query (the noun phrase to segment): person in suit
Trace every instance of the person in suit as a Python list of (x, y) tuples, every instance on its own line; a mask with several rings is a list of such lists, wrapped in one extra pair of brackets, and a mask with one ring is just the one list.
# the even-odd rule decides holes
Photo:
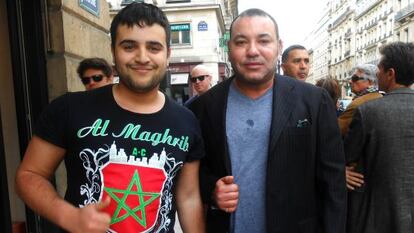
[(206, 149), (206, 157), (200, 163), (200, 182), (202, 197), (207, 207), (207, 232), (219, 233), (224, 232), (270, 232), (292, 233), (309, 232), (343, 233), (345, 229), (346, 205), (345, 171), (345, 159), (334, 106), (328, 94), (325, 90), (289, 77), (276, 75), (276, 65), (282, 46), (276, 21), (267, 13), (258, 9), (249, 9), (239, 15), (232, 23), (230, 30), (229, 55), (235, 75), (212, 88), (193, 102), (190, 108), (199, 120)]
[(347, 136), (344, 141), (347, 163), (358, 163), (361, 167), (359, 171), (364, 175), (364, 183), (362, 187), (357, 189), (349, 194), (349, 208), (347, 226), (347, 232), (358, 233), (372, 232), (379, 233), (404, 233), (413, 231), (414, 199), (414, 146), (413, 142), (414, 128), (414, 90), (409, 88), (414, 82), (414, 45), (410, 43), (395, 42), (384, 46), (380, 50), (381, 57), (378, 67), (377, 77), (380, 90), (386, 92), (384, 97), (370, 101), (358, 107), (355, 113)]
[(309, 54), (307, 50), (304, 46), (300, 45), (293, 45), (284, 50), (282, 54), (282, 62), (281, 66), (285, 76), (289, 76), (301, 81), (306, 81), (309, 74), (310, 66), (310, 61)]

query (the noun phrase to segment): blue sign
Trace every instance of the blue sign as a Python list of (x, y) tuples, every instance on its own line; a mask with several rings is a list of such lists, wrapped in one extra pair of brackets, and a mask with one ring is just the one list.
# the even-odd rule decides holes
[(198, 24), (198, 31), (208, 31), (208, 24), (204, 21), (200, 21)]
[(81, 8), (83, 8), (89, 12), (95, 15), (95, 16), (99, 16), (100, 8), (99, 0), (79, 0), (79, 4)]

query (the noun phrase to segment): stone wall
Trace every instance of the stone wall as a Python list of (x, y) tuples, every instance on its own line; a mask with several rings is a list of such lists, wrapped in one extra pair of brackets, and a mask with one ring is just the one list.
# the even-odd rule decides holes
[(100, 57), (104, 58), (110, 63), (112, 63), (109, 29), (110, 25), (109, 6), (106, 0), (98, 0), (100, 5), (100, 11), (98, 17), (79, 6), (79, 1), (67, 0), (48, 0), (48, 14), (49, 44), (47, 60), (48, 76), (48, 84), (49, 98), (53, 99), (69, 91), (74, 91), (85, 90), (77, 75), (76, 70), (79, 63), (82, 59), (90, 57)]

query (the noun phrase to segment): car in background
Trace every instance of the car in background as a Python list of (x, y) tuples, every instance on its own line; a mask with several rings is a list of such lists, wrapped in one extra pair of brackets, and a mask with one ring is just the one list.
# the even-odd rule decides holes
[(339, 99), (338, 102), (339, 102), (338, 107), (338, 112), (343, 112), (352, 101), (352, 99), (348, 99), (344, 98), (345, 99)]

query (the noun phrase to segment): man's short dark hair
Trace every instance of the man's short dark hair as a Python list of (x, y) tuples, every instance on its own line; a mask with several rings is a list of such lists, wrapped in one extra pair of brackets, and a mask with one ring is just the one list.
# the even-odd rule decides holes
[(392, 68), (395, 70), (395, 78), (396, 83), (406, 86), (409, 86), (414, 83), (414, 43), (392, 42), (394, 43), (387, 44), (380, 48), (380, 53), (382, 56), (380, 63), (385, 70)]
[(303, 46), (301, 45), (292, 45), (285, 49), (283, 53), (282, 54), (282, 63), (286, 63), (288, 59), (289, 55), (290, 52), (297, 49), (301, 50), (305, 50), (307, 49)]
[(82, 60), (79, 64), (78, 69), (77, 67), (77, 72), (79, 76), (79, 78), (82, 78), (85, 71), (89, 69), (92, 69), (101, 70), (105, 76), (109, 77), (112, 76), (113, 71), (112, 68), (105, 59), (94, 57), (96, 58), (89, 58)]
[(236, 17), (232, 22), (230, 28), (230, 37), (231, 39), (233, 25), (239, 18), (248, 17), (252, 17), (256, 16), (263, 17), (267, 17), (271, 19), (274, 24), (275, 28), (276, 39), (279, 39), (279, 32), (277, 23), (273, 17), (266, 12), (260, 9), (255, 8), (251, 8), (243, 12)]
[(132, 27), (136, 25), (140, 27), (148, 26), (152, 26), (154, 24), (158, 24), (163, 27), (166, 34), (166, 40), (167, 48), (170, 48), (170, 25), (168, 20), (166, 16), (161, 9), (151, 4), (133, 2), (128, 5), (120, 11), (118, 13), (114, 18), (111, 24), (110, 30), (111, 36), (111, 45), (113, 49), (115, 46), (117, 30), (120, 25), (127, 25), (128, 27)]

